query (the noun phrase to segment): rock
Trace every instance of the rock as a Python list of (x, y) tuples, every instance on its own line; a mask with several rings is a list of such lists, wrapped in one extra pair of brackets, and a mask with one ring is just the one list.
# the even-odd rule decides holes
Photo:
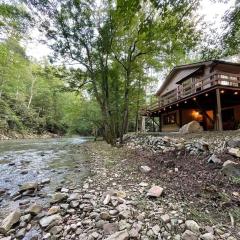
[(118, 231), (118, 225), (115, 223), (107, 223), (103, 225), (103, 229), (105, 234), (108, 235), (112, 234)]
[(60, 206), (53, 206), (48, 210), (47, 215), (52, 215), (58, 213), (60, 210)]
[(141, 182), (140, 184), (139, 182), (139, 186), (143, 187), (147, 187), (148, 185), (149, 184), (145, 182)]
[(61, 193), (59, 192), (54, 194), (53, 193), (51, 201), (49, 202), (53, 203), (57, 203), (62, 201), (66, 199), (67, 199), (68, 195), (65, 193)]
[(70, 205), (73, 209), (74, 208), (78, 207), (80, 203), (79, 201), (74, 201), (76, 200), (72, 201), (71, 200)]
[(29, 190), (33, 191), (37, 190), (38, 186), (38, 183), (36, 182), (27, 182), (29, 183), (25, 183), (20, 186), (19, 191), (20, 192), (28, 191)]
[(104, 220), (108, 220), (112, 218), (111, 217), (109, 213), (107, 212), (101, 212), (100, 214), (100, 218)]
[(106, 239), (107, 240), (127, 240), (129, 239), (129, 235), (127, 230), (122, 230), (124, 231), (120, 231), (113, 234)]
[(228, 150), (229, 154), (230, 154), (236, 157), (240, 158), (240, 148), (231, 148)]
[(21, 229), (17, 231), (16, 236), (17, 238), (21, 239), (25, 236), (26, 230), (25, 228), (21, 228)]
[(41, 181), (41, 184), (45, 184), (50, 183), (50, 179), (48, 178), (44, 179)]
[(213, 234), (211, 233), (206, 233), (202, 235), (201, 234), (200, 239), (203, 240), (214, 240), (215, 238)]
[(221, 164), (221, 159), (220, 159), (214, 154), (208, 159), (208, 163)]
[(170, 216), (167, 214), (164, 215), (163, 214), (160, 218), (162, 222), (166, 223), (170, 222)]
[(224, 162), (223, 166), (222, 171), (225, 175), (235, 177), (240, 177), (240, 164), (234, 162), (229, 160), (228, 160)]
[(35, 203), (28, 208), (30, 209), (27, 209), (27, 212), (33, 214), (31, 215), (36, 215), (40, 213), (42, 210), (42, 206), (36, 203)]
[(61, 226), (54, 226), (48, 231), (54, 235), (56, 235), (62, 231), (63, 229), (63, 227)]
[(61, 217), (59, 214), (57, 214), (53, 215), (44, 217), (42, 219), (41, 218), (39, 222), (42, 227), (44, 228), (48, 227), (48, 226), (53, 224), (53, 223), (61, 221), (62, 218)]
[(182, 240), (198, 240), (198, 238), (197, 234), (189, 230), (187, 230), (183, 233), (182, 238)]
[(21, 215), (20, 210), (18, 209), (14, 211), (9, 214), (2, 222), (0, 228), (0, 233), (6, 234), (12, 227), (12, 226), (18, 222), (19, 222)]
[(0, 196), (5, 194), (6, 193), (6, 189), (2, 188), (0, 188)]
[(195, 221), (191, 220), (187, 220), (185, 221), (186, 227), (187, 229), (193, 232), (198, 233), (199, 233), (200, 227), (199, 226)]
[(1, 240), (11, 240), (13, 238), (10, 236), (6, 237), (4, 237), (0, 239)]
[(111, 195), (109, 194), (108, 193), (104, 199), (103, 204), (105, 205), (109, 204), (109, 203), (111, 199)]
[(140, 166), (140, 168), (139, 168), (142, 173), (149, 173), (151, 170), (151, 168), (147, 166)]
[(235, 137), (237, 138), (232, 139), (228, 141), (227, 140), (227, 145), (232, 148), (240, 148), (240, 138), (239, 137)]
[(203, 132), (203, 129), (201, 125), (196, 121), (193, 121), (189, 122), (190, 123), (184, 125), (179, 129), (179, 133), (184, 134), (192, 133), (196, 133)]
[(21, 216), (20, 220), (24, 222), (29, 222), (31, 219), (31, 214), (27, 214), (22, 216)]
[(68, 201), (76, 200), (80, 200), (81, 199), (81, 195), (78, 193), (74, 193), (70, 194), (70, 195), (68, 199)]
[(160, 197), (163, 191), (163, 188), (158, 186), (154, 186), (150, 188), (147, 194), (148, 197)]
[(159, 225), (156, 225), (152, 227), (152, 230), (155, 235), (158, 235), (160, 231), (160, 229)]
[(137, 230), (134, 228), (132, 228), (129, 232), (129, 234), (130, 238), (137, 239), (139, 238), (139, 234)]
[(132, 213), (128, 210), (124, 210), (119, 213), (119, 217), (122, 219), (126, 219), (130, 218), (131, 214)]

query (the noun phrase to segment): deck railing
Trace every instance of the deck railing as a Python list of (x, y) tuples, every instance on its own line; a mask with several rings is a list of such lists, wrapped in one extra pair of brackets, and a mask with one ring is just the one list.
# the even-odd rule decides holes
[(175, 101), (186, 97), (193, 94), (209, 88), (218, 85), (236, 87), (240, 87), (240, 74), (233, 74), (222, 72), (217, 72), (210, 74), (204, 78), (198, 79), (194, 82), (189, 83), (187, 84), (183, 84), (179, 85), (179, 88), (172, 91), (171, 95), (166, 98), (164, 96), (160, 98), (159, 105), (162, 106), (166, 105)]
[(146, 108), (151, 111), (156, 109), (160, 107), (163, 107), (176, 101), (182, 99), (195, 93), (200, 92), (217, 85), (223, 86), (234, 87), (239, 87), (240, 89), (240, 74), (235, 74), (223, 72), (214, 72), (200, 79), (196, 79), (194, 82), (186, 83), (179, 84), (179, 87), (165, 94), (161, 97), (160, 97), (158, 101), (150, 105), (150, 106)]

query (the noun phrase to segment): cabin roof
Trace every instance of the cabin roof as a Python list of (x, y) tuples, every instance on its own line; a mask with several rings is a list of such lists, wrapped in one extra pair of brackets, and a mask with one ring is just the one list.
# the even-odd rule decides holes
[(171, 81), (171, 80), (176, 73), (180, 70), (182, 70), (182, 74), (181, 72), (177, 79), (177, 83), (179, 83), (188, 76), (189, 76), (197, 71), (202, 67), (205, 66), (221, 64), (230, 65), (240, 66), (240, 64), (238, 63), (231, 62), (220, 60), (210, 60), (208, 61), (204, 61), (190, 64), (180, 65), (177, 66), (172, 69), (163, 82), (163, 83), (156, 93), (157, 96), (160, 95)]

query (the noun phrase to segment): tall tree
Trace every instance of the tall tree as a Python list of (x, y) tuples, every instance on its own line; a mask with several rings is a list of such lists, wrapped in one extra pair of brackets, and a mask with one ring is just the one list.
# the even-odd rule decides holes
[[(34, 13), (40, 12), (39, 17), (45, 19), (42, 23), (42, 28), (50, 40), (56, 56), (63, 58), (71, 64), (75, 64), (80, 68), (83, 73), (79, 75), (78, 81), (83, 85), (87, 85), (89, 93), (94, 95), (100, 107), (102, 114), (102, 126), (104, 130), (104, 136), (107, 141), (112, 144), (116, 144), (116, 137), (122, 138), (123, 134), (127, 131), (129, 116), (129, 110), (130, 100), (134, 83), (134, 72), (138, 65), (153, 65), (153, 63), (169, 61), (169, 55), (173, 56), (177, 52), (185, 53), (196, 43), (197, 35), (194, 26), (194, 22), (191, 18), (192, 14), (197, 2), (196, 0), (160, 1), (141, 1), (137, 0), (129, 1), (124, 0), (112, 1), (63, 0), (59, 1), (54, 1), (26, 0), (28, 6), (32, 8)], [(120, 69), (116, 69), (116, 62), (120, 65)]]

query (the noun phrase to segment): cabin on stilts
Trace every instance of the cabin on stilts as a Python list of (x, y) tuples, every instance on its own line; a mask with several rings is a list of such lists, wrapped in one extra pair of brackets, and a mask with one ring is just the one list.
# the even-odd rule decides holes
[(152, 127), (151, 131), (156, 131), (171, 132), (178, 131), (180, 127), (191, 121), (195, 120), (200, 123), (204, 130), (215, 130), (219, 131), (226, 130), (232, 130), (240, 128), (240, 64), (218, 60), (207, 61), (174, 67), (165, 80), (156, 94), (157, 98), (157, 102), (141, 110), (141, 120), (142, 118), (141, 130), (145, 132), (145, 123), (147, 119), (151, 119), (152, 123)]

